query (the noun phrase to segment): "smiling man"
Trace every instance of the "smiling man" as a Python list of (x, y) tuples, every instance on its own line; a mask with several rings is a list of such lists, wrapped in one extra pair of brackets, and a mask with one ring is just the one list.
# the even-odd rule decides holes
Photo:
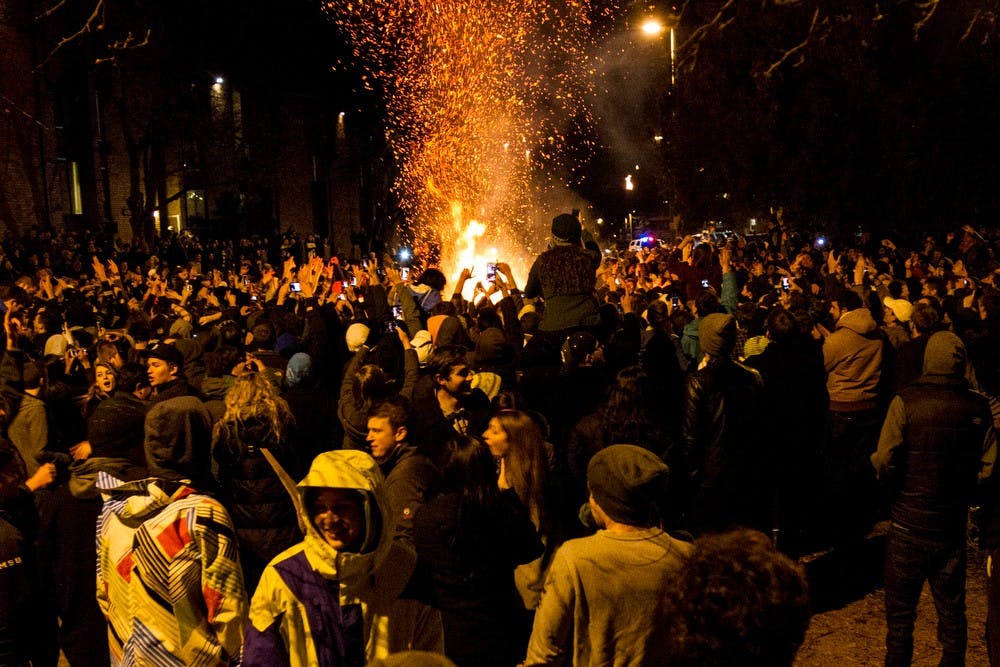
[(417, 560), (412, 549), (394, 538), (393, 514), (386, 499), (382, 475), (373, 457), (356, 449), (323, 453), (315, 459), (308, 474), (298, 485), (297, 507), (306, 539), (275, 557), (265, 570), (251, 603), (251, 625), (247, 628), (242, 665), (246, 666), (297, 665), (326, 666), (364, 664), (396, 652), (408, 650), (441, 651), (443, 641), (439, 613), (414, 601), (397, 599), (409, 581)]

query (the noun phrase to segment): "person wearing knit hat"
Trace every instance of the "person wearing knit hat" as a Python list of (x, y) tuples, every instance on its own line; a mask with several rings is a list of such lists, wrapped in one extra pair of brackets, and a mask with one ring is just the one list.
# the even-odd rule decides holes
[[(530, 269), (523, 293), (526, 299), (541, 297), (546, 307), (539, 327), (542, 332), (550, 332), (552, 340), (546, 341), (557, 349), (564, 337), (573, 329), (581, 327), (595, 327), (599, 324), (598, 303), (594, 295), (596, 283), (596, 273), (602, 258), (600, 249), (589, 233), (584, 231), (577, 215), (564, 213), (554, 217), (551, 228), (552, 238), (549, 248), (538, 256)], [(546, 339), (544, 335), (537, 344)]]
[[(692, 547), (662, 531), (655, 519), (657, 501), (663, 497), (669, 468), (651, 452), (633, 445), (613, 445), (596, 453), (588, 467), (589, 505), (600, 530), (594, 535), (566, 542), (556, 552), (534, 622), (524, 665), (550, 665), (557, 657), (569, 664), (666, 664), (663, 637), (668, 631), (662, 614), (651, 613), (669, 593), (670, 576), (681, 568)], [(627, 606), (613, 602), (628, 599)]]
[(563, 213), (552, 219), (551, 231), (553, 238), (557, 241), (565, 243), (580, 243), (582, 232), (582, 226), (578, 218), (571, 214)]
[(313, 366), (311, 357), (307, 354), (302, 352), (297, 352), (290, 357), (285, 374), (285, 384), (287, 388), (292, 388), (311, 379), (313, 372)]
[[(886, 538), (885, 575), (885, 603), (887, 626), (885, 664), (910, 664), (913, 651), (913, 629), (924, 580), (928, 581), (938, 614), (937, 636), (942, 646), (941, 665), (964, 665), (968, 630), (965, 609), (968, 509), (979, 479), (987, 476), (996, 455), (989, 399), (971, 389), (965, 377), (967, 353), (963, 340), (948, 330), (931, 334), (924, 353), (923, 372), (917, 382), (901, 390), (891, 400), (871, 462), (889, 500), (890, 529)], [(989, 645), (994, 646), (1000, 629), (993, 606), (987, 626)], [(998, 576), (994, 560), (988, 587), (994, 599)], [(984, 514), (996, 514), (998, 508), (987, 501)], [(995, 519), (983, 531), (984, 536), (993, 532)], [(992, 490), (979, 496), (997, 498)]]
[(894, 349), (899, 350), (902, 345), (910, 340), (909, 324), (913, 311), (913, 304), (905, 299), (888, 296), (883, 299), (883, 323), (882, 328)]
[(702, 319), (699, 332), (701, 350), (706, 356), (723, 357), (729, 356), (732, 352), (737, 339), (736, 322), (735, 318), (731, 315), (719, 313), (714, 313), (706, 316)]
[(422, 329), (415, 334), (411, 340), (411, 345), (417, 353), (419, 363), (422, 367), (426, 364), (433, 350), (434, 346), (431, 334), (428, 330)]
[(370, 331), (368, 326), (359, 322), (355, 322), (348, 327), (345, 335), (346, 341), (349, 351), (353, 353), (358, 351), (367, 341)]
[(674, 449), (668, 462), (685, 485), (678, 489), (680, 512), (688, 514), (688, 525), (697, 532), (724, 529), (734, 524), (769, 529), (768, 486), (762, 483), (767, 450), (764, 412), (763, 382), (759, 372), (733, 360), (731, 354), (736, 343), (736, 320), (729, 314), (714, 313), (703, 317), (699, 330), (700, 342), (704, 356), (698, 368), (686, 378), (681, 421), (681, 446)]

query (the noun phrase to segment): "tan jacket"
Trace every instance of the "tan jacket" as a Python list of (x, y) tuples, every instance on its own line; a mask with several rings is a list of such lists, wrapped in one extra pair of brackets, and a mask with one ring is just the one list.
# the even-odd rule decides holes
[(883, 341), (876, 323), (867, 308), (859, 308), (843, 314), (836, 324), (835, 331), (825, 339), (823, 346), (824, 364), (828, 374), (827, 387), (831, 402), (848, 403), (876, 400), (883, 359)]

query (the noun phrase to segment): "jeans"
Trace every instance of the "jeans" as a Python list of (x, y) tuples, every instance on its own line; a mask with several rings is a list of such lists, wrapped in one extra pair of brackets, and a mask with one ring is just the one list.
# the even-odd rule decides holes
[(943, 541), (921, 538), (892, 525), (887, 539), (885, 570), (885, 599), (887, 628), (885, 665), (890, 666), (905, 666), (911, 664), (913, 649), (913, 631), (919, 598), (925, 581), (929, 582), (938, 617), (937, 636), (943, 650), (940, 665), (964, 665), (967, 639), (967, 624), (965, 611), (966, 559), (966, 545), (964, 533), (960, 538)]
[(833, 544), (838, 544), (864, 535), (878, 519), (881, 514), (877, 479), (869, 457), (876, 449), (883, 416), (881, 411), (873, 409), (855, 412), (838, 412), (832, 411), (828, 413), (822, 459), (826, 533)]

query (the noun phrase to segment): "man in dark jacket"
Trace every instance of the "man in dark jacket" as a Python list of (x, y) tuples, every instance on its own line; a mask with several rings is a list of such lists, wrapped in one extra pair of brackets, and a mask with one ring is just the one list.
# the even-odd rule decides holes
[(154, 389), (153, 403), (183, 396), (194, 396), (200, 398), (199, 392), (189, 384), (183, 375), (183, 355), (175, 346), (165, 343), (157, 343), (149, 348), (146, 353), (148, 361), (147, 366), (147, 372), (150, 386)]
[(440, 463), (444, 445), (458, 435), (479, 436), (487, 427), (490, 415), (490, 401), (484, 392), (472, 387), (473, 371), (468, 361), (466, 348), (458, 345), (447, 345), (435, 348), (428, 362), (429, 374), (417, 382), (413, 392), (414, 440), (421, 451), (437, 464)]
[(924, 355), (923, 374), (917, 382), (893, 397), (872, 462), (881, 481), (889, 487), (891, 524), (886, 546), (885, 584), (887, 633), (886, 665), (910, 665), (913, 649), (913, 630), (917, 606), (925, 578), (929, 581), (938, 614), (938, 637), (943, 646), (942, 665), (964, 665), (968, 627), (965, 615), (966, 533), (968, 507), (974, 493), (978, 474), (988, 474), (996, 451), (988, 399), (970, 390), (963, 376), (966, 362), (964, 343), (952, 332), (938, 332), (929, 337)]
[(700, 368), (688, 377), (683, 404), (680, 451), (671, 454), (673, 468), (686, 473), (689, 527), (698, 532), (717, 531), (737, 524), (767, 529), (766, 490), (762, 473), (768, 459), (764, 446), (765, 432), (762, 420), (762, 379), (758, 372), (732, 360), (730, 356), (736, 341), (736, 324), (734, 316), (716, 313), (703, 318), (700, 329), (701, 346), (705, 356)]
[(437, 469), (431, 461), (417, 450), (416, 446), (408, 442), (409, 412), (406, 399), (396, 396), (388, 399), (375, 408), (369, 416), (367, 423), (368, 428), (367, 441), (372, 454), (385, 478), (385, 491), (390, 508), (395, 516), (396, 536), (412, 544), (412, 522), (415, 511), (426, 499), (428, 491), (435, 483), (439, 475)]

